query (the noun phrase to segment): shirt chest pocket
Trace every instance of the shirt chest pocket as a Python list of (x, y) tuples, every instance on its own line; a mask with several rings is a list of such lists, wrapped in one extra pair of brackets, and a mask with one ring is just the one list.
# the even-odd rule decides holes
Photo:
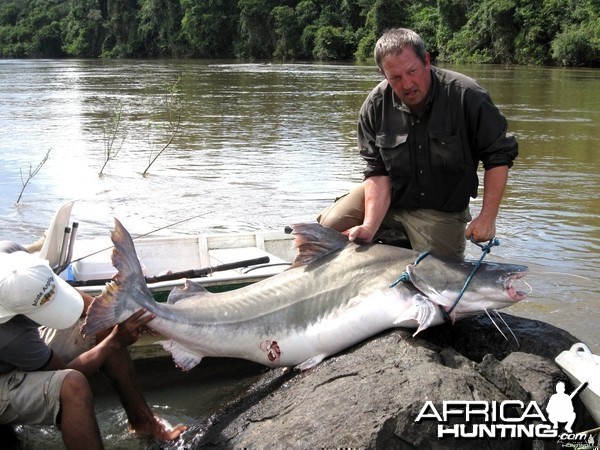
[(450, 135), (445, 133), (435, 132), (429, 132), (430, 160), (432, 172), (436, 173), (445, 172), (460, 172), (464, 171), (465, 162), (464, 151), (460, 135)]
[(408, 143), (408, 134), (378, 134), (376, 137), (376, 145), (380, 150), (384, 164), (389, 176), (393, 178), (410, 176), (411, 170), (411, 156)]

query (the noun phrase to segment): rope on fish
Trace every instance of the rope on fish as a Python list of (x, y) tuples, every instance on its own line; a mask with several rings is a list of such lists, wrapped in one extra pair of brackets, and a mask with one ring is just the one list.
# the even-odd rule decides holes
[[(396, 281), (389, 286), (389, 288), (392, 288), (402, 282), (406, 282), (410, 281), (410, 278), (407, 270), (405, 270)], [(416, 265), (423, 259), (431, 253), (428, 251), (424, 251), (426, 252), (421, 252), (417, 257), (412, 265)]]
[(482, 249), (482, 255), (476, 263), (462, 288), (453, 304), (448, 311), (441, 307), (440, 308), (442, 312), (446, 321), (451, 321), (450, 315), (457, 305), (471, 282), (476, 272), (482, 263), (485, 256), (490, 253), (492, 247), (500, 245), (500, 243), (495, 237), (491, 239), (487, 244), (481, 244), (477, 242), (471, 237), (470, 241)]

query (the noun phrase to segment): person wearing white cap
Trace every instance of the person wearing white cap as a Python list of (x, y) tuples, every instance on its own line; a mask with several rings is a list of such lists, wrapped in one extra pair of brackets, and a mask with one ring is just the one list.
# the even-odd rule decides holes
[(54, 424), (60, 427), (66, 448), (104, 448), (95, 415), (92, 392), (86, 377), (100, 370), (109, 378), (119, 394), (131, 426), (135, 432), (162, 440), (176, 439), (187, 428), (182, 425), (171, 428), (153, 414), (143, 396), (127, 347), (135, 342), (154, 315), (141, 310), (133, 314), (129, 319), (89, 341), (80, 336), (78, 324), (92, 300), (90, 296), (79, 292), (53, 273), (46, 261), (26, 252), (18, 245), (0, 242), (0, 394), (0, 424)]
[(18, 315), (23, 315), (28, 317), (39, 324), (52, 328), (61, 329), (69, 328), (82, 316), (84, 304), (81, 295), (63, 280), (54, 274), (45, 260), (21, 251), (9, 254), (5, 253), (0, 255), (0, 323), (4, 323)]

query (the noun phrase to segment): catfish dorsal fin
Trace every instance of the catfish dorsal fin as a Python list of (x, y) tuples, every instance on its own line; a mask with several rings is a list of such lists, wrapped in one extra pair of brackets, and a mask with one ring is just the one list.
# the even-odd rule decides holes
[(204, 295), (208, 296), (213, 295), (201, 285), (191, 280), (187, 279), (185, 282), (184, 287), (176, 287), (172, 289), (168, 296), (167, 301), (168, 304), (174, 304), (181, 300), (185, 299), (192, 296)]
[(347, 237), (337, 231), (323, 226), (317, 223), (304, 223), (291, 226), (293, 235), (295, 235), (294, 247), (299, 251), (291, 267), (297, 267), (307, 265), (321, 257), (345, 247), (349, 242)]

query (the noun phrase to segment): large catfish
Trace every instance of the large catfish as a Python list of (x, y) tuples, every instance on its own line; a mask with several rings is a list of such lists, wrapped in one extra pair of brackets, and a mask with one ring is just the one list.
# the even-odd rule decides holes
[[(292, 226), (298, 254), (291, 268), (270, 278), (230, 292), (210, 293), (199, 285), (188, 281), (185, 287), (173, 289), (166, 303), (156, 303), (146, 284), (131, 237), (119, 221), (115, 220), (116, 226), (111, 235), (114, 246), (112, 261), (118, 272), (115, 278), (93, 302), (82, 330), (83, 334), (93, 334), (121, 322), (142, 307), (157, 315), (148, 325), (169, 339), (162, 344), (172, 355), (176, 364), (185, 371), (193, 368), (204, 356), (244, 358), (271, 367), (294, 366), (301, 371), (315, 366), (324, 359), (393, 326), (415, 328), (419, 331), (448, 320), (443, 311), (451, 308), (476, 262), (443, 260), (432, 256), (416, 259), (419, 255), (416, 251), (380, 244), (359, 244), (351, 242), (342, 234), (314, 223)], [(519, 265), (483, 263), (450, 315), (452, 321), (493, 309), (504, 308), (524, 298), (524, 294), (515, 290), (512, 281), (525, 275), (527, 268)]]

